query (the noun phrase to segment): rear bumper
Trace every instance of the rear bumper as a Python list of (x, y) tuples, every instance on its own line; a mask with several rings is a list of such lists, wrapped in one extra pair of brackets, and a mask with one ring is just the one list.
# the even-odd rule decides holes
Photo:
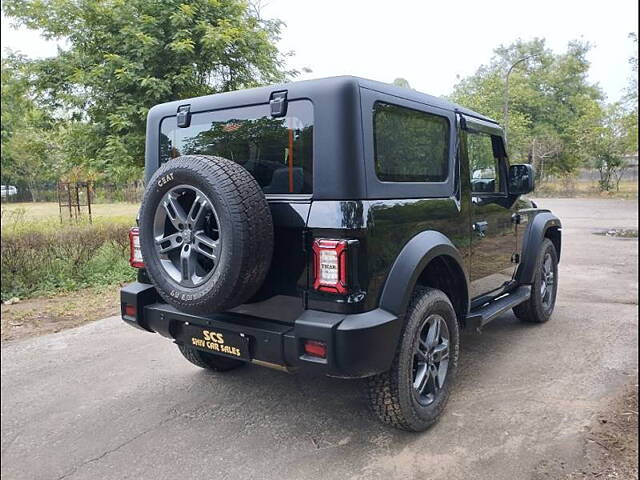
[[(392, 362), (400, 332), (400, 321), (396, 316), (380, 308), (364, 313), (346, 315), (306, 309), (293, 324), (277, 322), (256, 317), (225, 312), (202, 316), (193, 315), (181, 312), (169, 305), (161, 302), (154, 287), (145, 283), (134, 282), (121, 289), (121, 311), (123, 320), (130, 325), (151, 332), (156, 332), (177, 342), (181, 327), (187, 324), (220, 329), (242, 334), (248, 337), (251, 361), (289, 370), (305, 369), (336, 377), (357, 378), (370, 376), (387, 370)], [(323, 341), (327, 346), (327, 359), (305, 356), (302, 346), (305, 339)], [(126, 314), (125, 305), (136, 306), (136, 316)]]

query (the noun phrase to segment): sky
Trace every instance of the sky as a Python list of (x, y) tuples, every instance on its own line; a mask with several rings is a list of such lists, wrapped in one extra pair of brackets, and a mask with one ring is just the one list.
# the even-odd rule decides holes
[[(480, 65), (489, 61), (495, 47), (519, 39), (546, 38), (548, 46), (557, 52), (565, 51), (568, 42), (573, 39), (587, 41), (594, 46), (588, 57), (591, 61), (590, 80), (600, 85), (610, 102), (620, 98), (631, 74), (628, 59), (634, 48), (627, 34), (638, 31), (638, 0), (538, 0), (525, 2), (516, 0), (444, 0), (434, 1), (384, 0), (262, 0), (261, 15), (266, 18), (279, 18), (286, 23), (279, 46), (284, 51), (294, 51), (295, 55), (288, 60), (289, 67), (297, 69), (310, 68), (313, 72), (300, 74), (299, 79), (305, 79), (347, 74), (388, 82), (400, 77), (407, 79), (413, 88), (434, 95), (448, 95), (459, 78), (473, 74)], [(11, 28), (8, 20), (3, 15), (1, 45), (35, 58), (55, 55), (58, 44), (44, 40), (36, 31)]]

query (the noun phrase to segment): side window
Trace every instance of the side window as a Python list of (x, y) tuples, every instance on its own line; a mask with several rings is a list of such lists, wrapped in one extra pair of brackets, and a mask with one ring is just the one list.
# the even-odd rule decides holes
[(377, 102), (374, 107), (374, 129), (375, 169), (377, 177), (382, 181), (393, 182), (442, 182), (447, 179), (449, 172), (449, 123), (446, 118), (394, 105)]
[(500, 159), (494, 153), (492, 138), (490, 135), (479, 133), (467, 133), (467, 148), (470, 167), (471, 179), (471, 187), (472, 193), (503, 193), (500, 165)]

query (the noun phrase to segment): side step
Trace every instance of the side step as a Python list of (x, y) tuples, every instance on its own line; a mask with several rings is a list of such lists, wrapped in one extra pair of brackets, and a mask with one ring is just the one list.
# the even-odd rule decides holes
[(528, 300), (531, 295), (531, 285), (523, 285), (505, 295), (470, 312), (465, 318), (467, 328), (480, 328), (503, 313)]

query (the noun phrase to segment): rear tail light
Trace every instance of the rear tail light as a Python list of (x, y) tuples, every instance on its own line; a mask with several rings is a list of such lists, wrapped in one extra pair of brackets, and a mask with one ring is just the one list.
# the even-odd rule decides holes
[(144, 262), (142, 256), (140, 245), (139, 232), (139, 227), (134, 227), (129, 230), (130, 254), (130, 265), (135, 268), (144, 268)]
[(135, 318), (136, 316), (136, 306), (134, 305), (127, 304), (126, 306), (125, 304), (124, 312), (126, 316), (133, 317)]
[(316, 290), (334, 293), (343, 294), (347, 293), (348, 289), (347, 280), (347, 252), (348, 240), (316, 239), (313, 244), (314, 264), (314, 282), (313, 286)]
[(326, 343), (320, 341), (312, 340), (304, 340), (304, 350), (305, 354), (311, 356), (325, 359), (327, 355), (327, 348)]

